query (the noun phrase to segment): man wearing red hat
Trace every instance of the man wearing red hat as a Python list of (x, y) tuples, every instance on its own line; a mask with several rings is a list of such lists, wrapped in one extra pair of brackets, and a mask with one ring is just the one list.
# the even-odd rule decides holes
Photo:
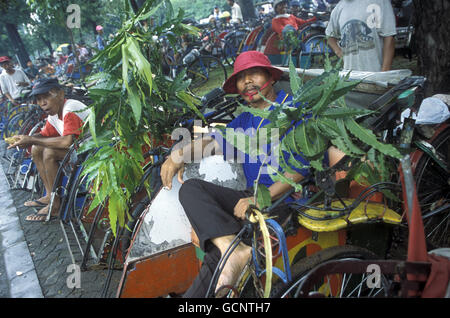
[[(178, 180), (183, 184), (179, 193), (179, 199), (193, 228), (199, 239), (200, 246), (206, 253), (199, 275), (183, 297), (204, 297), (218, 262), (238, 232), (242, 229), (246, 211), (249, 206), (249, 201), (253, 202), (253, 192), (252, 188), (262, 165), (260, 158), (252, 158), (247, 154), (240, 153), (247, 182), (247, 190), (239, 191), (213, 184), (202, 180), (192, 179), (183, 182), (182, 177), (185, 162), (190, 162), (191, 156), (195, 154), (194, 149), (210, 147), (212, 142), (216, 150), (221, 150), (226, 158), (229, 158), (229, 145), (217, 134), (208, 137), (196, 140), (182, 149), (172, 152), (161, 168), (162, 184), (170, 190), (172, 186), (172, 178), (178, 173)], [(250, 107), (262, 110), (271, 107), (273, 103), (289, 102), (293, 98), (282, 91), (276, 92), (273, 85), (281, 77), (282, 73), (280, 69), (273, 67), (265, 55), (256, 51), (247, 51), (238, 56), (235, 62), (233, 74), (228, 78), (223, 87), (226, 93), (237, 93), (241, 95)], [(250, 258), (251, 254), (251, 247), (241, 242), (230, 256), (218, 280), (216, 291), (216, 296), (226, 291), (236, 283), (237, 278)], [(243, 129), (247, 135), (270, 123), (268, 120), (254, 115), (249, 112), (244, 112), (227, 125), (227, 128), (238, 129)], [(273, 182), (268, 173), (262, 173), (259, 179), (259, 183), (265, 185), (269, 190), (273, 200), (278, 199), (291, 188), (288, 184)], [(295, 173), (283, 172), (286, 177), (298, 182), (310, 172), (306, 169), (300, 170), (292, 167)], [(295, 159), (308, 166), (308, 163), (300, 156), (296, 154)], [(287, 210), (279, 209), (279, 215)], [(289, 155), (284, 159), (288, 163)], [(270, 165), (277, 164), (269, 160)], [(293, 200), (289, 197), (286, 202)], [(234, 148), (234, 153), (239, 152)], [(183, 157), (184, 161), (178, 159)]]
[(0, 65), (3, 69), (3, 71), (0, 75), (0, 88), (2, 92), (8, 99), (12, 104), (16, 105), (20, 104), (16, 101), (20, 96), (20, 87), (25, 87), (31, 84), (31, 82), (23, 71), (19, 69), (15, 69), (13, 64), (9, 57), (5, 56), (0, 56)]

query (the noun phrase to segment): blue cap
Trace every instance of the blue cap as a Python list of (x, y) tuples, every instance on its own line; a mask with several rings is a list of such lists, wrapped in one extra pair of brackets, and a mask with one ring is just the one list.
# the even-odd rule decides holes
[(49, 91), (53, 88), (61, 88), (60, 84), (58, 83), (57, 79), (53, 78), (47, 78), (39, 80), (34, 86), (33, 85), (32, 91), (29, 96), (35, 96), (41, 94), (47, 93)]

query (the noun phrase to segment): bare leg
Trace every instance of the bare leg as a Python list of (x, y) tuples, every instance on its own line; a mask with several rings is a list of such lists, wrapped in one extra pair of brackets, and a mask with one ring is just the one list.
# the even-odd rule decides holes
[[(62, 160), (67, 152), (67, 150), (53, 149), (49, 148), (37, 147), (33, 152), (33, 160), (42, 179), (46, 190), (46, 195), (42, 198), (38, 200), (41, 202), (50, 203), (51, 193), (53, 186), (59, 166), (58, 160)], [(38, 211), (37, 215), (31, 215), (26, 218), (26, 220), (33, 221), (41, 221), (48, 214), (49, 204)], [(56, 214), (59, 208), (60, 204), (60, 198), (57, 196), (55, 196), (53, 201), (51, 214), (54, 215)]]
[[(63, 160), (68, 150), (58, 149), (44, 148), (43, 155), (43, 163), (45, 171), (45, 177), (49, 185), (48, 192), (50, 196), (56, 177), (59, 167), (58, 160)], [(60, 198), (57, 196), (55, 196), (52, 206), (52, 214), (57, 213), (60, 203)]]
[(40, 202), (47, 204), (50, 202), (50, 195), (53, 183), (51, 185), (47, 178), (45, 171), (43, 153), (45, 148), (41, 146), (33, 145), (32, 148), (32, 159), (36, 167), (43, 182), (46, 192), (45, 196), (37, 200)]
[[(240, 243), (229, 257), (225, 265), (221, 274), (220, 274), (216, 288), (216, 292), (221, 286), (234, 286), (234, 285), (242, 272), (245, 266), (249, 260), (251, 256), (251, 247), (242, 243)], [(235, 236), (233, 235), (224, 236), (212, 239), (213, 244), (217, 246), (223, 255), (229, 247)], [(222, 296), (219, 291), (218, 297)], [(225, 289), (223, 290), (227, 292), (229, 290)]]

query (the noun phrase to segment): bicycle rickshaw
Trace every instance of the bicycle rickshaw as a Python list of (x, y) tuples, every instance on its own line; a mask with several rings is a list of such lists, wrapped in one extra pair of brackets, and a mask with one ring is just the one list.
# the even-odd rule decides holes
[[(230, 288), (229, 297), (282, 297), (290, 286), (301, 281), (310, 270), (328, 260), (352, 259), (361, 260), (377, 260), (388, 254), (393, 229), (406, 226), (401, 204), (388, 205), (387, 198), (375, 198), (374, 194), (387, 189), (399, 192), (400, 182), (390, 182), (362, 188), (348, 183), (345, 179), (334, 183), (331, 177), (337, 172), (346, 168), (342, 162), (335, 165), (325, 174), (317, 174), (313, 182), (315, 187), (303, 187), (304, 195), (310, 198), (307, 206), (299, 206), (287, 221), (281, 225), (268, 219), (266, 222), (271, 242), (270, 248), (265, 244), (257, 225), (246, 230), (254, 234), (253, 258), (236, 286)], [(139, 217), (125, 258), (122, 277), (116, 297), (163, 297), (180, 295), (189, 287), (198, 272), (203, 255), (192, 239), (190, 226), (177, 203), (175, 191), (179, 186), (175, 180), (173, 192), (162, 190), (157, 194)], [(374, 100), (369, 106), (381, 110), (381, 114), (371, 123), (376, 131), (392, 130), (401, 109), (420, 105), (422, 98), (420, 94), (424, 79), (412, 77), (403, 81), (396, 81), (396, 85)], [(235, 187), (241, 186), (236, 179), (239, 168), (212, 157), (213, 163), (210, 167), (216, 171), (223, 171), (215, 181), (228, 183)], [(448, 192), (441, 192), (433, 199), (435, 204), (428, 215), (428, 221), (437, 216), (448, 222)], [(444, 150), (448, 148), (448, 123), (439, 123), (434, 136), (427, 140), (445, 139), (437, 147)], [(422, 152), (423, 159), (438, 167), (448, 159), (448, 153), (439, 151), (439, 155), (430, 156), (420, 147), (415, 151)], [(270, 294), (264, 294), (266, 267), (268, 263), (272, 263), (273, 287)], [(207, 162), (201, 161), (198, 172), (189, 172), (186, 177), (202, 177), (208, 179)], [(339, 295), (343, 275), (334, 278), (332, 296)], [(381, 296), (372, 289), (362, 296)], [(330, 285), (320, 283), (322, 289)], [(437, 174), (429, 167), (427, 172)], [(317, 202), (324, 204), (327, 208), (321, 207)], [(271, 252), (273, 257), (266, 258)], [(443, 171), (448, 175), (448, 169)]]

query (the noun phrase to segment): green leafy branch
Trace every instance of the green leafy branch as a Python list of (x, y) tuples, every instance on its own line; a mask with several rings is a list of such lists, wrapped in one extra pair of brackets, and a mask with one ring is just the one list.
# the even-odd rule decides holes
[[(129, 216), (128, 209), (134, 191), (139, 184), (144, 174), (143, 168), (146, 160), (143, 156), (143, 147), (151, 148), (164, 141), (179, 118), (185, 114), (197, 112), (198, 100), (186, 91), (189, 83), (180, 75), (173, 80), (163, 75), (161, 49), (158, 39), (170, 33), (175, 37), (195, 30), (181, 23), (184, 14), (181, 10), (175, 17), (170, 1), (166, 0), (148, 0), (135, 15), (128, 7), (130, 19), (124, 23), (114, 39), (105, 49), (99, 52), (90, 62), (98, 64), (103, 70), (88, 79), (97, 83), (89, 89), (89, 94), (93, 102), (88, 123), (92, 141), (86, 143), (80, 151), (97, 151), (84, 164), (84, 173), (93, 185), (94, 198), (90, 207), (91, 211), (99, 206), (108, 204), (109, 218), (112, 231), (116, 234), (117, 226), (124, 227)], [(153, 23), (160, 17), (165, 17), (161, 24)], [(147, 191), (151, 191), (147, 183)]]

